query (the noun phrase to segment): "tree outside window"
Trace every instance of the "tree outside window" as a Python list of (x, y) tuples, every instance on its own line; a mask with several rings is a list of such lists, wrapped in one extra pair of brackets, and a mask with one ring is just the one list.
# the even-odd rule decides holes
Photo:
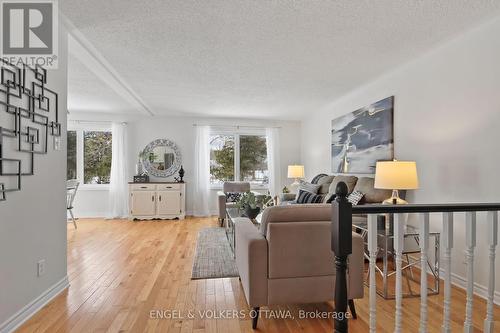
[(78, 129), (76, 130), (68, 130), (67, 135), (67, 179), (78, 179), (85, 184), (109, 184), (111, 167), (112, 151), (112, 132), (103, 130), (91, 130), (87, 131)]
[(77, 136), (76, 131), (68, 131), (67, 134), (67, 179), (69, 180), (73, 179), (77, 179)]
[(235, 180), (234, 176), (234, 155), (235, 149), (234, 140), (234, 136), (226, 135), (213, 135), (210, 139), (210, 178), (211, 184), (221, 184), (226, 181), (231, 181)]
[(84, 151), (84, 184), (109, 184), (110, 180), (110, 176), (112, 152), (112, 137), (111, 132), (93, 131), (86, 131), (83, 133)]
[(212, 185), (219, 185), (226, 181), (247, 181), (254, 185), (267, 185), (269, 181), (268, 177), (266, 137), (261, 135), (219, 134), (211, 135), (210, 142), (210, 180)]

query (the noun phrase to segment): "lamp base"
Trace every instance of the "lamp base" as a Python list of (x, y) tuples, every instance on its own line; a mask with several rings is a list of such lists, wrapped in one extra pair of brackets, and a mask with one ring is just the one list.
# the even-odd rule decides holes
[(300, 179), (298, 178), (296, 178), (294, 182), (290, 185), (290, 192), (296, 194), (297, 194), (300, 183)]
[(392, 192), (392, 196), (389, 198), (385, 200), (384, 200), (382, 204), (400, 205), (404, 204), (408, 204), (408, 202), (400, 198), (398, 190), (393, 190)]

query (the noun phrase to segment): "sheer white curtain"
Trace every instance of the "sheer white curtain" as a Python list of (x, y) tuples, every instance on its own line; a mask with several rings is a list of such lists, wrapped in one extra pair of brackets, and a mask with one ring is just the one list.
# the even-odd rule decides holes
[(196, 126), (195, 158), (194, 183), (194, 216), (209, 216), (209, 199), (210, 191), (209, 187), (210, 167), (210, 149), (209, 145), (210, 133), (210, 126)]
[(110, 178), (108, 218), (123, 218), (128, 216), (128, 165), (127, 142), (127, 125), (123, 123), (112, 123), (112, 158)]
[(267, 148), (268, 161), (269, 179), (269, 190), (272, 197), (279, 194), (281, 191), (281, 174), (280, 151), (280, 141), (279, 128), (266, 128)]

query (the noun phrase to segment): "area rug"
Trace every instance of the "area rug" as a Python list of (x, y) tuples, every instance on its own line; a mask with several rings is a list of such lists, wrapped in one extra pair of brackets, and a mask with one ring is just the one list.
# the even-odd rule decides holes
[(235, 277), (239, 276), (235, 260), (224, 228), (206, 228), (199, 231), (193, 265), (191, 279), (207, 279), (214, 278)]

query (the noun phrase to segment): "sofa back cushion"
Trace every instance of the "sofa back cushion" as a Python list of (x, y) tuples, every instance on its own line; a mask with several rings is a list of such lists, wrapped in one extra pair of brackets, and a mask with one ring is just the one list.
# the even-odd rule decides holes
[(268, 226), (267, 238), (268, 244), (268, 273), (270, 279), (293, 278), (333, 275), (335, 274), (334, 255), (331, 249), (331, 221), (327, 220), (323, 221), (312, 221), (306, 218), (304, 221), (271, 223)]
[(331, 205), (327, 204), (290, 204), (292, 205), (268, 207), (264, 210), (261, 221), (260, 230), (261, 234), (265, 237), (267, 236), (267, 226), (271, 223), (293, 222), (308, 221), (329, 221), (331, 218)]
[(374, 178), (368, 177), (360, 177), (357, 182), (354, 188), (354, 191), (358, 191), (364, 194), (364, 196), (361, 202), (369, 204), (377, 203), (381, 203), (387, 198), (391, 197), (391, 190), (375, 189), (374, 186)]
[[(315, 177), (311, 181), (311, 183), (319, 185), (318, 194), (327, 194), (329, 189), (330, 189), (330, 185), (335, 177), (336, 176), (330, 176), (323, 174), (322, 174), (320, 178), (317, 178), (319, 176), (319, 175)], [(315, 183), (312, 182), (315, 181)]]
[(335, 194), (336, 188), (339, 183), (342, 182), (346, 183), (346, 184), (348, 188), (348, 193), (351, 193), (354, 189), (357, 182), (358, 178), (354, 176), (338, 175), (336, 176), (335, 176), (329, 187), (329, 189), (328, 193)]

